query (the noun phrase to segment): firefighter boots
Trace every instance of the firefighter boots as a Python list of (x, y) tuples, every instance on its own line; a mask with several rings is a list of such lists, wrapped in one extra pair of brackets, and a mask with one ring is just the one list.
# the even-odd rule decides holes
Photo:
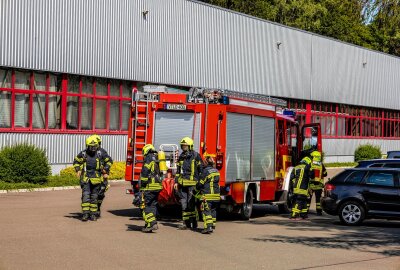
[(92, 213), (90, 216), (90, 220), (93, 221), (97, 221), (97, 214), (96, 213)]
[(88, 213), (84, 213), (82, 216), (82, 219), (81, 220), (85, 222), (89, 220), (89, 214)]

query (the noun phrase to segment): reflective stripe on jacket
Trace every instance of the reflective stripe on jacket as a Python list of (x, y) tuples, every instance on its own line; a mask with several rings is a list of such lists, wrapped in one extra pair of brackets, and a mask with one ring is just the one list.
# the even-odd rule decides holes
[(211, 166), (208, 166), (204, 168), (199, 181), (196, 185), (196, 190), (205, 197), (207, 201), (219, 201), (220, 199), (220, 188), (219, 183), (220, 179), (220, 175), (219, 171)]
[(162, 185), (160, 175), (159, 165), (158, 165), (155, 153), (150, 153), (145, 156), (140, 176), (140, 190), (145, 191), (158, 191), (162, 190)]
[(199, 154), (192, 150), (191, 151), (183, 152), (180, 156), (178, 162), (178, 166), (177, 170), (176, 179), (179, 184), (183, 186), (194, 186), (197, 184), (200, 175), (202, 171), (202, 160)]

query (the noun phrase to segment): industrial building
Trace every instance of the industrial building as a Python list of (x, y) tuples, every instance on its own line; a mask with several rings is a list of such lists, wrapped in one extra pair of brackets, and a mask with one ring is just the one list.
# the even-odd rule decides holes
[(216, 88), (278, 97), (288, 101), (289, 107), (296, 110), (302, 122), (321, 122), (323, 135), (323, 148), (327, 161), (352, 161), (355, 148), (360, 144), (371, 143), (380, 146), (383, 151), (400, 149), (400, 103), (397, 95), (400, 82), (400, 59), (392, 56), (206, 4), (198, 1), (184, 0), (0, 0), (0, 147), (26, 141), (46, 149), (54, 173), (72, 162), (74, 155), (84, 147), (84, 137), (95, 132), (103, 136), (104, 146), (115, 160), (125, 160), (131, 90), (148, 84), (165, 85), (171, 89), (188, 89), (192, 87)]

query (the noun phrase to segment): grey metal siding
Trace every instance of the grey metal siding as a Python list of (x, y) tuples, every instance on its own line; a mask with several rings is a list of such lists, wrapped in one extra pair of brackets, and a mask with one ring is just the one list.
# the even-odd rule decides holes
[(359, 145), (368, 143), (370, 144), (379, 146), (381, 149), (383, 155), (388, 151), (393, 150), (400, 150), (400, 140), (389, 140), (367, 139), (323, 139), (322, 141), (323, 149), (324, 153), (328, 156), (353, 156), (355, 150)]
[[(49, 134), (17, 133), (0, 133), (0, 149), (5, 146), (10, 146), (19, 143), (27, 143), (32, 144), (42, 149), (45, 149), (50, 164), (71, 164), (74, 158), (79, 152), (85, 148), (85, 140), (88, 135), (76, 134)], [(101, 135), (102, 139), (102, 146), (110, 155), (115, 161), (125, 161), (126, 159), (127, 135)]]
[[(397, 87), (400, 83), (400, 59), (308, 33), (193, 1), (183, 0), (73, 0), (0, 0), (0, 66), (6, 66), (132, 80), (154, 82), (175, 85), (212, 87), (284, 97), (316, 100), (400, 109), (399, 103), (392, 97), (397, 96)], [(149, 11), (144, 17), (142, 11)], [(367, 62), (366, 67), (362, 65), (363, 61)]]
[(321, 101), (347, 103), (359, 105), (365, 105), (375, 107), (382, 107), (399, 109), (399, 102), (396, 98), (400, 83), (400, 59), (383, 54), (374, 52), (316, 36), (313, 36), (313, 52), (312, 99)]

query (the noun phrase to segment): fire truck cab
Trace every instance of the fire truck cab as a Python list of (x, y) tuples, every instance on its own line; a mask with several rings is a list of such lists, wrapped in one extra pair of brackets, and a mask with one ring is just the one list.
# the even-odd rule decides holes
[(194, 150), (202, 155), (206, 151), (216, 156), (216, 167), (220, 171), (221, 207), (227, 211), (239, 213), (244, 220), (251, 217), (253, 203), (268, 203), (277, 204), (281, 213), (289, 210), (288, 199), (289, 179), (292, 166), (298, 162), (303, 149), (312, 147), (321, 151), (321, 134), (319, 124), (309, 124), (299, 128), (294, 112), (286, 109), (286, 101), (257, 94), (245, 94), (231, 91), (193, 88), (187, 93), (168, 93), (163, 88), (150, 86), (143, 92), (133, 91), (129, 128), (125, 179), (133, 184), (131, 193), (136, 193), (143, 159), (142, 148), (147, 143), (153, 144), (157, 150), (165, 150), (168, 170), (165, 174), (163, 196), (160, 196), (159, 203), (163, 205), (176, 203), (172, 187), (178, 155), (180, 139), (184, 137), (191, 137), (194, 142)]

